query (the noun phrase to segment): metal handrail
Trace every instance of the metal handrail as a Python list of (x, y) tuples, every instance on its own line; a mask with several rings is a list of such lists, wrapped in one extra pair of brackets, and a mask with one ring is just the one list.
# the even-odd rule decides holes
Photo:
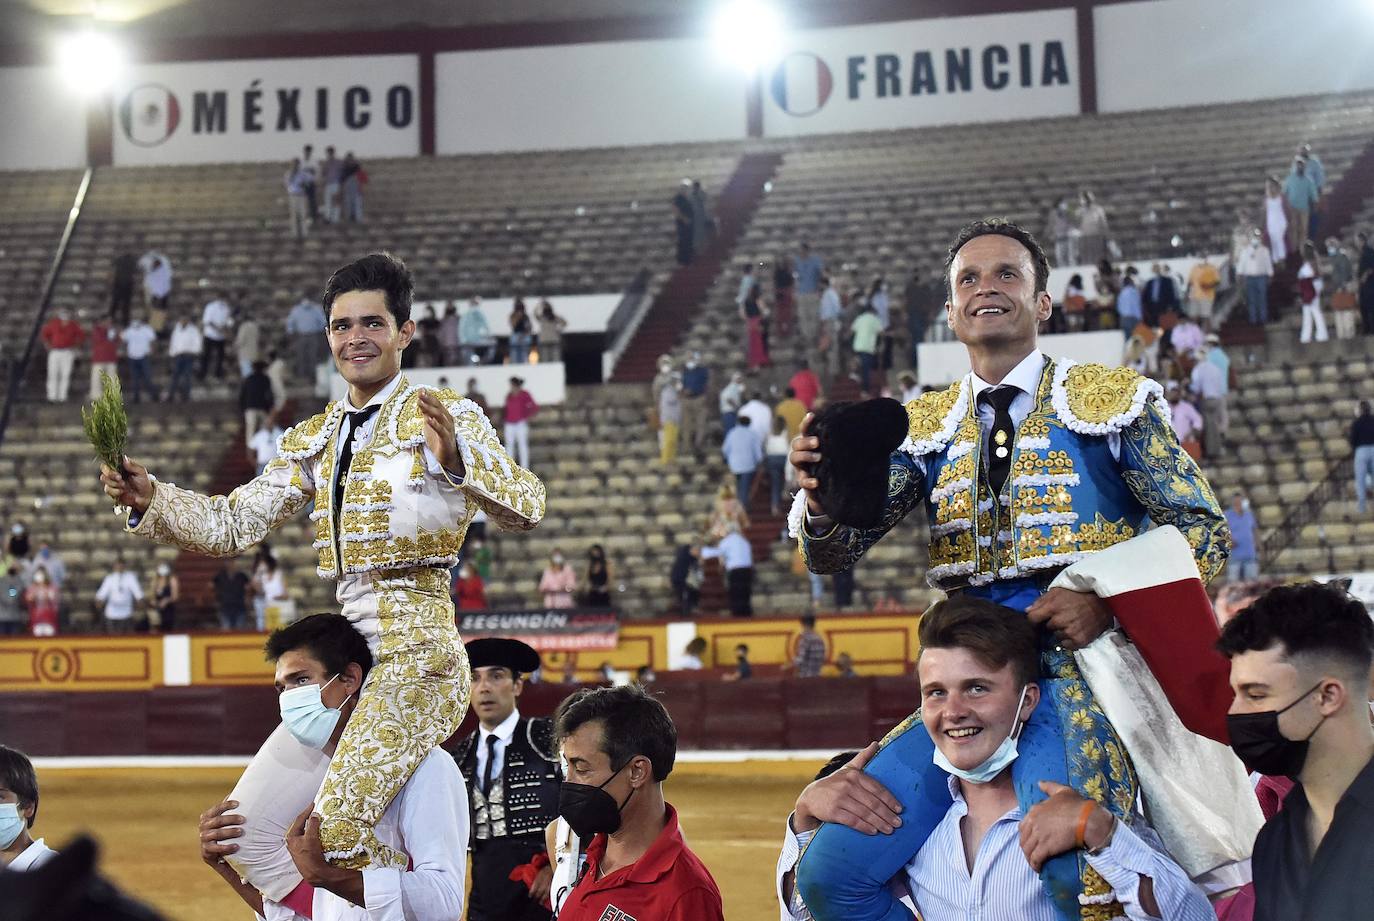
[(1261, 541), (1261, 555), (1262, 565), (1266, 570), (1271, 567), (1283, 550), (1293, 545), (1300, 535), (1302, 528), (1318, 519), (1327, 503), (1336, 498), (1348, 487), (1354, 472), (1353, 455), (1348, 455), (1332, 464), (1325, 478), (1313, 488), (1301, 502), (1295, 505), (1282, 522)]

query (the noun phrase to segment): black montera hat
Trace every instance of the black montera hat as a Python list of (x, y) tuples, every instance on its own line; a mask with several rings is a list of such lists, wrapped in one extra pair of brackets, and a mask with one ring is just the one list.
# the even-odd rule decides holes
[(537, 651), (525, 643), (518, 640), (506, 638), (481, 638), (468, 641), (465, 645), (468, 655), (470, 668), (490, 667), (495, 666), (509, 668), (514, 674), (529, 674), (541, 668), (541, 660)]
[(890, 455), (905, 441), (909, 425), (906, 410), (900, 402), (888, 397), (857, 402), (838, 402), (826, 406), (810, 426), (809, 433), (819, 438), (821, 459), (813, 474), (819, 482), (817, 498), (826, 515), (843, 525), (867, 529), (879, 526), (887, 496)]

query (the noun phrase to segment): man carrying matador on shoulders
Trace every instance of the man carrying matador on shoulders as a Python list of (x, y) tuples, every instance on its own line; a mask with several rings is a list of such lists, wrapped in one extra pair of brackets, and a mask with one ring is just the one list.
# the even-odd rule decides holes
[(204, 496), (155, 479), (145, 468), (126, 458), (122, 472), (103, 467), (102, 483), (109, 496), (130, 509), (128, 530), (150, 539), (218, 557), (243, 553), (312, 502), (319, 576), (336, 580), (339, 610), (368, 640), (375, 662), (331, 760), (320, 751), (339, 715), (320, 703), (319, 688), (280, 688), (284, 722), (268, 739), (230, 796), (246, 819), (232, 866), (270, 901), (294, 904), (302, 881), (283, 843), (283, 834), (313, 801), (323, 856), (340, 869), (364, 869), (406, 867), (408, 857), (380, 842), (373, 829), (425, 756), (455, 732), (467, 710), (471, 677), (465, 650), (456, 629), (448, 582), (468, 525), (479, 509), (505, 530), (530, 530), (543, 518), (544, 484), (508, 457), (481, 408), (450, 390), (411, 386), (401, 371), (401, 354), (414, 335), (412, 274), (398, 258), (379, 252), (337, 269), (326, 285), (327, 340), (348, 395), (281, 436), (278, 456), (258, 476), (225, 497)]
[[(864, 771), (882, 783), (901, 804), (900, 824), (891, 835), (867, 834), (838, 821), (821, 824), (796, 863), (797, 892), (818, 921), (910, 918), (887, 886), (920, 849), (950, 807), (949, 770), (974, 781), (1009, 764), (1022, 811), (1046, 799), (1041, 783), (1057, 784), (1127, 820), (1142, 806), (1173, 856), (1206, 892), (1226, 892), (1247, 880), (1249, 848), (1261, 820), (1243, 768), (1226, 746), (1225, 714), (1231, 700), (1226, 662), (1211, 649), (1218, 634), (1203, 587), (1225, 564), (1231, 540), (1213, 491), (1174, 435), (1160, 385), (1127, 369), (1050, 358), (1037, 348), (1037, 328), (1052, 312), (1046, 256), (1031, 235), (1010, 222), (977, 221), (960, 230), (946, 257), (947, 323), (967, 349), (973, 371), (946, 390), (929, 392), (903, 406), (891, 399), (834, 405), (805, 425), (790, 454), (801, 487), (788, 520), (811, 572), (834, 573), (850, 567), (917, 505), (925, 503), (930, 524), (929, 583), (947, 592), (969, 592), (1024, 613), (1041, 628), (1041, 699), (1015, 740), (1000, 729), (967, 748), (969, 764), (937, 766), (936, 748), (918, 717), (909, 718), (886, 737)], [(1061, 921), (1124, 917), (1111, 887), (1086, 861), (1083, 850), (1071, 850), (1046, 862), (1039, 877)]]

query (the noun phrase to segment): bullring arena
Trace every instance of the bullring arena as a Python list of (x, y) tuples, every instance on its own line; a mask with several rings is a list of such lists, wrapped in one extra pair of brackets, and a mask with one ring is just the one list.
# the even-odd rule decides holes
[[(282, 716), (263, 646), (271, 630), (340, 606), (320, 567), (347, 553), (324, 513), (292, 515), (261, 544), (225, 558), (132, 536), (107, 495), (81, 418), (111, 375), (122, 383), (130, 457), (166, 484), (226, 496), (282, 457), (284, 432), (351, 397), (326, 335), (325, 279), (366, 253), (392, 252), (414, 273), (413, 335), (400, 361), (409, 384), (451, 391), (491, 421), (486, 467), (502, 451), (544, 483), (538, 526), (507, 529), (484, 509), (449, 554), (456, 623), (463, 638), (518, 636), (542, 652), (542, 670), (520, 698), (523, 716), (548, 716), (577, 688), (639, 683), (664, 704), (678, 731), (678, 764), (664, 787), (687, 841), (717, 880), (729, 921), (776, 917), (774, 867), (796, 797), (831, 757), (880, 739), (920, 705), (918, 622), (950, 575), (993, 544), (913, 510), (852, 566), (812, 574), (788, 528), (800, 472), (786, 460), (803, 415), (837, 402), (942, 393), (971, 373), (970, 354), (946, 312), (949, 243), (970, 220), (1006, 218), (1034, 234), (1049, 261), (1038, 347), (1050, 358), (1131, 370), (1203, 477), (1179, 488), (1209, 494), (1239, 540), (1208, 588), (1221, 607), (1283, 582), (1331, 582), (1374, 604), (1374, 527), (1364, 495), (1374, 478), (1374, 420), (1366, 406), (1374, 358), (1374, 84), (1374, 4), (1360, 0), (928, 0), (609, 0), (354, 4), (211, 0), (6, 1), (0, 8), (0, 307), (8, 332), (0, 346), (0, 744), (33, 757), (42, 799), (33, 834), (59, 850), (82, 833), (98, 841), (102, 874), (173, 921), (246, 915), (246, 906), (200, 859), (197, 820), (227, 794)], [(1019, 528), (1051, 522), (1036, 552), (1078, 561), (1118, 535), (1095, 519), (1074, 532), (1065, 492)], [(808, 653), (802, 618), (812, 617), (824, 651)], [(478, 726), (471, 712), (450, 745)]]

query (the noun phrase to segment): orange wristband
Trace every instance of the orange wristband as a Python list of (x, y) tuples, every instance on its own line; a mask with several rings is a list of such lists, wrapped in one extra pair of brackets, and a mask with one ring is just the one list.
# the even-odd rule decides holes
[(1077, 825), (1076, 834), (1076, 846), (1080, 849), (1086, 849), (1086, 845), (1085, 836), (1088, 822), (1093, 812), (1097, 805), (1095, 801), (1089, 800), (1084, 803)]

